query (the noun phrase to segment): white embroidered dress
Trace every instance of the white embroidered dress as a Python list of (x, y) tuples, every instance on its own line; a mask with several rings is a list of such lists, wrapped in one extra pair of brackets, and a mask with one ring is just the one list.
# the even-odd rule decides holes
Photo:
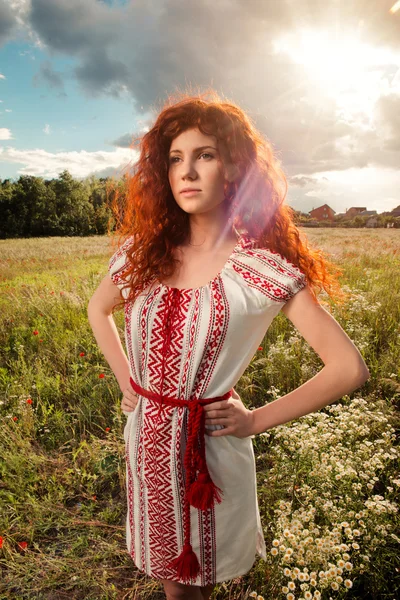
[[(283, 256), (265, 248), (257, 248), (255, 241), (243, 234), (221, 272), (207, 285), (191, 289), (179, 289), (160, 284), (152, 285), (132, 303), (125, 301), (125, 339), (132, 379), (143, 388), (167, 396), (185, 399), (219, 397), (234, 387), (249, 364), (273, 319), (288, 300), (306, 285), (305, 275)], [(163, 406), (160, 414), (158, 403), (140, 395), (137, 407), (127, 415), (124, 436), (126, 447), (127, 503), (126, 536), (127, 548), (138, 569), (157, 579), (166, 579), (185, 582), (168, 566), (181, 552), (184, 542), (183, 507), (185, 492), (185, 473), (183, 459), (187, 437), (188, 411), (186, 407)], [(257, 554), (265, 559), (266, 551), (257, 498), (255, 462), (251, 437), (239, 438), (231, 436), (212, 437), (205, 435), (206, 462), (212, 480), (222, 491), (222, 502), (204, 511), (190, 507), (190, 540), (200, 565), (200, 574), (190, 583), (203, 586), (231, 579), (247, 573), (251, 568)], [(109, 261), (109, 273), (114, 283), (122, 289), (128, 239)], [(172, 333), (166, 349), (163, 337), (165, 320), (170, 318), (171, 295), (174, 299)], [(124, 290), (123, 295), (126, 301), (128, 290)]]

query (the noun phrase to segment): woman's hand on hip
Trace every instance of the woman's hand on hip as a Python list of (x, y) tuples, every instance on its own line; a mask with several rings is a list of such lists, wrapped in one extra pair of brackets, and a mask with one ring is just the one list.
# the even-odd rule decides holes
[[(241, 401), (239, 396), (234, 389), (233, 394), (229, 399), (209, 404), (204, 406), (206, 434), (213, 437), (232, 435), (241, 438), (247, 437), (253, 435), (253, 426), (254, 416), (253, 411), (248, 410)], [(209, 425), (223, 425), (225, 429), (211, 430), (206, 430)]]
[(129, 383), (123, 391), (123, 397), (121, 401), (121, 407), (122, 411), (127, 412), (131, 412), (135, 409), (138, 402), (138, 396), (133, 390)]

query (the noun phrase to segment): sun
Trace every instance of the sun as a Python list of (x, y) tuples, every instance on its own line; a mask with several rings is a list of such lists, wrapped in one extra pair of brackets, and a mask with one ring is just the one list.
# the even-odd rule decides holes
[(292, 61), (304, 69), (304, 73), (312, 85), (320, 89), (322, 94), (333, 98), (339, 108), (348, 113), (363, 113), (367, 115), (371, 112), (376, 101), (389, 84), (383, 80), (384, 69), (389, 65), (400, 65), (400, 56), (387, 47), (374, 47), (362, 41), (356, 31), (338, 34), (328, 30), (319, 30), (303, 29), (281, 37), (273, 42), (273, 49), (275, 53), (283, 53), (289, 56)]

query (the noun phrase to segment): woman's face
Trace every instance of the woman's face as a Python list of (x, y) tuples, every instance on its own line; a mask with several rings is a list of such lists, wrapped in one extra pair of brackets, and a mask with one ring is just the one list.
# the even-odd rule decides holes
[[(172, 141), (169, 153), (169, 167), (168, 171), (169, 181), (173, 195), (177, 203), (187, 214), (199, 214), (212, 211), (224, 201), (224, 189), (225, 179), (223, 162), (217, 147), (217, 140), (215, 136), (202, 134), (198, 129), (189, 129), (179, 135)], [(192, 188), (197, 191), (185, 193), (185, 188)]]

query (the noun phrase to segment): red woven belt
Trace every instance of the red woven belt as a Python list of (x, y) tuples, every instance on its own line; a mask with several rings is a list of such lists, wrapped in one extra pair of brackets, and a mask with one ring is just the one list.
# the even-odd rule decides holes
[(160, 404), (160, 410), (163, 405), (178, 407), (186, 407), (189, 411), (187, 438), (187, 443), (184, 456), (185, 478), (184, 534), (185, 540), (182, 552), (169, 566), (174, 569), (179, 578), (189, 583), (191, 579), (195, 579), (201, 570), (198, 559), (192, 548), (190, 538), (190, 505), (200, 510), (206, 510), (212, 507), (215, 502), (220, 503), (222, 499), (222, 490), (215, 485), (210, 476), (207, 465), (205, 451), (205, 420), (204, 405), (227, 399), (232, 396), (232, 390), (219, 397), (212, 398), (187, 400), (164, 396), (154, 392), (146, 390), (140, 386), (130, 377), (130, 384), (136, 393)]

